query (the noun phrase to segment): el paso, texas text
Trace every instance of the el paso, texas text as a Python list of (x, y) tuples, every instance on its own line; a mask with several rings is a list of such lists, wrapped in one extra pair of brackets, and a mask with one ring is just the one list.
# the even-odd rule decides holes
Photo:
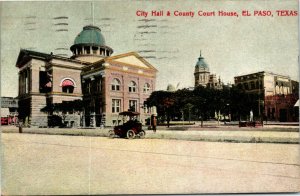
[(177, 16), (184, 17), (205, 16), (209, 17), (214, 16), (224, 16), (239, 17), (239, 13), (243, 16), (258, 16), (256, 17), (263, 16), (269, 16), (273, 17), (274, 15), (277, 16), (298, 16), (298, 11), (294, 10), (273, 10), (275, 11), (267, 10), (255, 10), (253, 11), (243, 10), (239, 12), (233, 11), (222, 11), (224, 10), (216, 11), (207, 11), (201, 10), (194, 12), (196, 11), (177, 11), (179, 10), (173, 11), (157, 10), (147, 11), (141, 10), (137, 10), (136, 12), (136, 16), (142, 17), (155, 16), (153, 17), (166, 16)]

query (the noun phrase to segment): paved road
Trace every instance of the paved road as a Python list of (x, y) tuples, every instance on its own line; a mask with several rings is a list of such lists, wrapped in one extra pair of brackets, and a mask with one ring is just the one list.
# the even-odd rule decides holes
[(30, 134), (3, 133), (2, 138), (3, 155), (2, 164), (2, 194), (21, 194), (25, 195), (32, 194), (44, 195), (49, 194), (114, 194), (123, 193), (127, 194), (136, 193), (203, 193), (228, 192), (232, 193), (239, 192), (285, 192), (289, 191), (300, 192), (300, 184), (299, 145), (289, 144), (230, 143), (151, 139), (112, 139), (100, 137), (92, 137)]

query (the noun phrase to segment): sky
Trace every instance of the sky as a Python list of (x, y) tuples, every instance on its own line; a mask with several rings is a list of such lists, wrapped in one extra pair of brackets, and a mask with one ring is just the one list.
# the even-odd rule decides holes
[[(18, 90), (18, 70), (15, 66), (17, 58), (21, 48), (25, 48), (46, 53), (62, 54), (71, 56), (70, 47), (73, 43), (75, 38), (85, 25), (93, 24), (92, 16), (94, 16), (94, 25), (99, 26), (108, 46), (112, 47), (115, 55), (133, 51), (137, 52), (158, 69), (156, 84), (156, 90), (165, 90), (168, 84), (179, 85), (179, 88), (192, 87), (194, 83), (194, 69), (201, 50), (202, 55), (209, 66), (211, 73), (215, 73), (225, 83), (234, 83), (234, 76), (242, 75), (259, 71), (269, 71), (279, 74), (288, 75), (294, 80), (299, 81), (298, 56), (298, 16), (277, 16), (276, 10), (298, 10), (298, 0), (219, 0), (215, 1), (201, 0), (194, 0), (184, 1), (178, 0), (116, 1), (94, 1), (92, 7), (92, 1), (13, 2), (1, 2), (1, 96), (17, 96)], [(218, 11), (238, 12), (239, 17), (217, 16)], [(270, 10), (274, 16), (254, 16), (254, 11)], [(185, 12), (195, 12), (195, 16), (174, 16), (174, 11)], [(216, 16), (198, 16), (198, 11), (211, 12), (215, 11)], [(151, 11), (164, 11), (164, 16), (151, 16)], [(241, 17), (242, 10), (247, 10), (253, 15)], [(148, 12), (147, 17), (137, 15), (137, 11), (143, 11)], [(167, 16), (167, 11), (170, 11), (171, 15)]]

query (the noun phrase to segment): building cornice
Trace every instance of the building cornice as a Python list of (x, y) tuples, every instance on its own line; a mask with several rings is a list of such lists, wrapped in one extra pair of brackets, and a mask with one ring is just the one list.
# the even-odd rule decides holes
[(106, 69), (111, 70), (117, 71), (125, 73), (134, 74), (140, 75), (148, 77), (153, 77), (153, 78), (155, 77), (155, 73), (151, 73), (147, 74), (145, 72), (141, 73), (139, 73), (136, 71), (137, 72), (129, 70), (124, 70), (119, 68), (113, 67), (106, 67)]
[(51, 92), (46, 94), (48, 95), (46, 96), (50, 96), (49, 97), (58, 95), (61, 96), (76, 97), (82, 97), (83, 95), (82, 94), (74, 93), (70, 93), (56, 92)]
[(49, 70), (54, 69), (51, 67), (56, 67), (68, 69), (82, 70), (82, 68), (74, 66), (67, 65), (63, 65), (50, 62), (49, 62), (47, 66), (47, 70)]
[[(109, 57), (108, 57), (104, 60), (108, 62), (111, 61), (112, 61), (120, 63), (122, 62), (116, 61), (116, 59), (117, 59), (130, 56), (134, 56), (145, 64), (150, 68), (148, 69), (152, 69), (157, 72), (158, 70), (152, 65), (136, 52), (130, 52), (122, 54)], [(135, 66), (137, 65), (131, 64), (127, 64), (129, 66)], [(136, 66), (140, 68), (142, 67)], [(123, 63), (125, 64), (127, 63)]]

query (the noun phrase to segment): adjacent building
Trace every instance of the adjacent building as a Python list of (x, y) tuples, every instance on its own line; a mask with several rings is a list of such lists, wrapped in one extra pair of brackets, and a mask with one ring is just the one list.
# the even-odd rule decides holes
[(259, 72), (238, 76), (234, 77), (234, 81), (236, 86), (241, 89), (245, 90), (247, 92), (254, 93), (259, 95), (257, 111), (255, 107), (256, 115), (261, 116), (263, 115), (267, 120), (283, 121), (299, 121), (298, 116), (298, 112), (296, 111), (294, 106), (299, 98), (299, 82), (291, 80), (289, 76), (277, 74), (270, 72), (261, 71), (263, 72)]
[(150, 115), (144, 102), (155, 88), (156, 70), (152, 65), (136, 53), (132, 52), (119, 55), (111, 56), (114, 50), (107, 45), (99, 27), (89, 25), (84, 27), (82, 31), (75, 38), (74, 43), (70, 48), (73, 54), (70, 58), (61, 56), (22, 49), (19, 54), (16, 65), (19, 69), (19, 118), (26, 123), (32, 126), (48, 126), (49, 116), (53, 116), (53, 111), (46, 112), (42, 110), (47, 107), (51, 108), (53, 104), (71, 101), (82, 100), (84, 103), (83, 115), (75, 112), (66, 114), (64, 120), (68, 126), (110, 126), (117, 121), (117, 115), (119, 112), (131, 109), (142, 113), (142, 121)]
[(1, 117), (1, 125), (3, 125), (16, 124), (18, 121), (18, 111), (17, 113), (18, 105), (18, 101), (16, 98), (10, 97), (1, 97), (1, 113), (0, 111)]

